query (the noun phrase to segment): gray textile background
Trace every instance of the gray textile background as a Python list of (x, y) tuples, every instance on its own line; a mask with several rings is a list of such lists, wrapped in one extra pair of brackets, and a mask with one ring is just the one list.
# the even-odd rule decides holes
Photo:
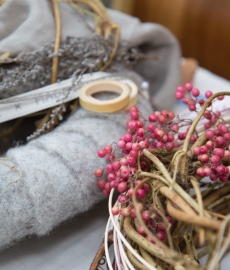
[[(125, 133), (125, 123), (128, 116), (123, 112), (111, 114), (103, 114), (93, 113), (79, 108), (74, 115), (49, 134), (43, 136), (23, 146), (10, 149), (5, 156), (12, 158), (12, 163), (23, 171), (23, 176), (20, 182), (7, 187), (7, 183), (18, 178), (18, 173), (10, 170), (7, 166), (0, 164), (1, 173), (0, 178), (0, 249), (28, 235), (35, 234), (39, 236), (46, 234), (63, 221), (89, 209), (95, 203), (104, 197), (97, 187), (97, 182), (94, 176), (94, 170), (99, 167), (105, 167), (106, 161), (97, 159), (97, 150), (105, 145), (117, 140)], [(150, 82), (151, 91), (160, 107), (170, 109), (176, 86), (180, 84), (180, 68), (179, 64), (180, 50), (177, 42), (170, 32), (160, 25), (147, 23), (143, 24), (136, 19), (118, 12), (109, 10), (112, 20), (120, 24), (121, 28), (122, 38), (130, 41), (139, 46), (147, 53), (153, 53), (159, 57), (159, 61), (146, 60), (139, 63), (135, 70)], [(30, 51), (38, 48), (45, 43), (49, 43), (54, 39), (55, 31), (55, 24), (50, 5), (48, 0), (7, 0), (0, 9), (0, 54), (9, 51), (15, 55), (23, 51)], [(65, 3), (60, 3), (63, 26), (62, 33), (63, 40), (67, 35), (78, 36), (88, 36), (92, 34), (73, 10)], [(146, 94), (139, 96), (138, 107), (146, 116), (152, 112), (151, 106)], [(136, 73), (126, 73), (132, 75), (138, 83), (142, 81)]]

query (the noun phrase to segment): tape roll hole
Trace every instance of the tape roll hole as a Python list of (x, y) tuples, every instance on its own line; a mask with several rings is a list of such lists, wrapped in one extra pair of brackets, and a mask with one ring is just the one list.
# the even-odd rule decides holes
[(101, 84), (102, 85), (93, 86), (87, 89), (86, 94), (88, 96), (90, 96), (98, 100), (103, 101), (112, 100), (119, 97), (122, 93), (123, 91), (124, 90), (119, 87), (111, 84), (108, 86), (107, 84), (107, 88), (105, 85)]

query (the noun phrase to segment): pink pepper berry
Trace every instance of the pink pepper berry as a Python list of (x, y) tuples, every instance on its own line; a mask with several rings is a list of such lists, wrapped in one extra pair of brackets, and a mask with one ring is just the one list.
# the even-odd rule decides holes
[(144, 187), (143, 188), (146, 193), (148, 192), (150, 188), (148, 184), (144, 183)]
[(156, 122), (157, 120), (157, 116), (155, 114), (151, 114), (150, 116), (149, 114), (149, 121), (152, 122)]
[(175, 113), (170, 111), (169, 113), (168, 111), (168, 118), (172, 120), (175, 118)]
[(136, 162), (136, 158), (130, 156), (130, 157), (127, 158), (127, 162), (129, 166), (133, 166)]
[(207, 138), (212, 139), (213, 138), (215, 134), (214, 135), (214, 131), (210, 130), (207, 130), (206, 133), (205, 133)]
[(189, 106), (189, 110), (192, 111), (196, 111), (196, 105), (192, 104), (190, 105)]
[(211, 182), (212, 181), (216, 181), (218, 179), (218, 175), (212, 172), (210, 175)]
[(131, 106), (129, 109), (130, 112), (134, 112), (132, 111), (138, 112), (138, 108), (135, 106)]
[(174, 124), (171, 126), (171, 130), (174, 132), (178, 132), (179, 128), (179, 125), (178, 124)]
[(209, 150), (210, 149), (214, 148), (214, 142), (212, 141), (208, 141), (206, 142), (206, 146)]
[(196, 88), (195, 87), (192, 91), (192, 95), (195, 97), (198, 97), (200, 95), (200, 91)]
[(204, 163), (208, 163), (209, 161), (209, 156), (207, 154), (203, 154), (200, 159), (200, 161)]
[(116, 174), (113, 172), (112, 172), (108, 174), (108, 178), (109, 182), (114, 181), (116, 178)]
[(173, 221), (172, 217), (168, 216), (165, 218), (169, 221), (168, 222), (172, 224), (173, 222)]
[(131, 142), (133, 138), (131, 134), (126, 134), (124, 137), (125, 141), (127, 142)]
[(200, 147), (196, 147), (193, 149), (193, 153), (196, 155), (199, 155), (200, 153)]
[(126, 158), (122, 158), (120, 161), (121, 166), (127, 166), (127, 159)]
[(227, 182), (228, 180), (228, 176), (223, 175), (219, 177), (220, 181), (223, 182)]
[(204, 169), (202, 168), (198, 168), (196, 172), (197, 175), (199, 176), (203, 176), (204, 174)]
[(196, 136), (194, 135), (192, 135), (190, 139), (190, 142), (193, 143), (197, 140)]
[(100, 177), (103, 175), (103, 170), (101, 169), (97, 169), (95, 172), (95, 176), (99, 178)]
[(146, 235), (144, 228), (141, 226), (139, 226), (138, 230), (139, 234), (144, 236), (145, 235)]
[(110, 154), (112, 151), (112, 146), (111, 145), (107, 145), (104, 147), (104, 151), (105, 149), (106, 154)]
[(160, 240), (163, 241), (165, 239), (165, 235), (164, 232), (160, 231), (156, 233), (156, 237)]
[(130, 156), (136, 158), (138, 157), (138, 151), (136, 150), (131, 150), (130, 152)]
[(132, 149), (132, 144), (133, 143), (129, 142), (127, 143), (125, 148), (129, 151), (133, 150)]
[(104, 149), (102, 149), (98, 150), (98, 154), (97, 152), (98, 156), (98, 157), (103, 158), (105, 157), (106, 153)]
[(206, 146), (201, 146), (200, 148), (200, 152), (201, 154), (205, 154), (209, 151), (208, 150)]
[(172, 150), (174, 148), (173, 143), (167, 142), (165, 145), (165, 149), (168, 151)]
[[(141, 180), (137, 180), (135, 183), (135, 187), (136, 186), (141, 183)], [(144, 184), (143, 184), (138, 188), (140, 189), (144, 189)]]
[(127, 184), (124, 182), (120, 183), (118, 186), (118, 191), (121, 193), (125, 193), (123, 192), (127, 191)]
[(227, 141), (230, 141), (230, 133), (225, 133), (224, 135), (224, 139)]
[(224, 96), (220, 96), (216, 98), (219, 100), (223, 100), (224, 98)]
[(132, 111), (130, 114), (130, 118), (136, 120), (139, 118), (139, 113), (135, 111)]
[(127, 217), (130, 216), (130, 209), (126, 207), (121, 210), (121, 214), (123, 217)]
[(154, 132), (155, 126), (154, 124), (153, 124), (149, 124), (147, 127), (148, 131), (152, 132), (153, 130)]
[(165, 231), (166, 229), (165, 224), (163, 222), (159, 222), (158, 225), (158, 229), (162, 231)]
[(185, 85), (185, 89), (190, 92), (193, 88), (193, 87), (192, 83), (186, 83)]
[(145, 211), (142, 213), (142, 217), (143, 219), (148, 221), (150, 218), (150, 212), (149, 211)]
[(178, 86), (176, 90), (178, 92), (185, 92), (185, 90), (183, 86)]
[(182, 92), (177, 92), (175, 93), (175, 97), (178, 101), (179, 100), (183, 99), (184, 95), (184, 93)]
[(111, 191), (111, 188), (110, 183), (106, 183), (104, 189), (108, 191)]
[(217, 155), (213, 155), (211, 158), (212, 163), (217, 164), (219, 163), (220, 159), (221, 158)]
[(118, 202), (122, 204), (123, 203), (127, 202), (129, 200), (128, 196), (127, 196), (123, 194), (122, 194), (118, 196)]
[(212, 96), (214, 94), (209, 90), (205, 92), (205, 97), (208, 98)]
[(137, 130), (138, 128), (138, 123), (133, 121), (129, 123), (129, 128), (133, 130)]
[[(134, 218), (136, 218), (137, 217), (136, 212), (134, 208), (132, 208), (130, 212), (131, 216)], [(130, 195), (130, 197), (131, 197), (131, 196)]]
[(174, 135), (172, 134), (168, 134), (167, 137), (167, 141), (169, 142), (173, 142), (174, 140)]
[(130, 170), (126, 167), (127, 168), (121, 169), (121, 177), (123, 178), (127, 178), (130, 174)]
[(210, 176), (211, 174), (211, 169), (209, 168), (204, 168), (204, 172), (203, 170), (204, 174), (204, 176)]
[(131, 199), (134, 189), (134, 188), (130, 188), (128, 191), (128, 194)]
[(114, 215), (118, 215), (120, 212), (120, 210), (118, 206), (114, 206), (111, 210), (112, 214)]
[(222, 125), (220, 128), (221, 133), (225, 134), (226, 133), (228, 132), (228, 127), (226, 125)]
[(138, 130), (137, 128), (136, 134), (139, 136), (143, 137), (145, 134), (145, 130), (143, 128), (139, 128)]
[(99, 188), (104, 189), (106, 183), (104, 179), (100, 180), (99, 179), (98, 186)]
[(145, 191), (142, 189), (138, 189), (136, 193), (136, 196), (141, 199), (145, 197)]
[(110, 192), (111, 191), (108, 191), (104, 189), (103, 188), (103, 193), (105, 196), (109, 196)]
[(166, 120), (165, 116), (161, 115), (157, 117), (159, 118), (158, 119), (159, 123), (163, 124)]

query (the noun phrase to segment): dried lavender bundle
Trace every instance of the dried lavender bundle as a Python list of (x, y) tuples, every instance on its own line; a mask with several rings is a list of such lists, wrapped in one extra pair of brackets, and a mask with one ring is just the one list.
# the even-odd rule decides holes
[[(0, 86), (0, 98), (6, 98), (44, 86), (51, 84), (52, 60), (55, 55), (59, 55), (59, 64), (57, 78), (60, 81), (69, 78), (78, 70), (87, 69), (87, 72), (94, 72), (99, 71), (101, 66), (105, 65), (108, 61), (114, 47), (114, 42), (112, 38), (106, 39), (95, 33), (92, 37), (68, 37), (65, 41), (61, 43), (60, 48), (57, 54), (53, 54), (54, 48), (54, 42), (44, 46), (37, 50), (28, 53), (22, 53), (13, 59), (6, 59), (9, 63), (13, 62), (13, 64), (6, 64), (0, 68), (0, 75), (1, 79)], [(135, 64), (138, 59), (147, 57), (138, 50), (138, 49), (122, 39), (119, 44), (113, 63), (117, 62), (122, 63), (127, 67)]]

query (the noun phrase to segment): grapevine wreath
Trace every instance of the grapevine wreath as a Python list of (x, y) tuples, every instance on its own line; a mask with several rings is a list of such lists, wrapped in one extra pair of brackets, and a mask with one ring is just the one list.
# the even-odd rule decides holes
[[(200, 91), (190, 83), (186, 83), (185, 87), (179, 86), (175, 94), (176, 99), (181, 100), (191, 112), (197, 112), (196, 120), (182, 119), (171, 112), (165, 110), (153, 112), (146, 120), (136, 106), (129, 108), (130, 118), (127, 122), (126, 134), (120, 137), (118, 142), (108, 145), (98, 151), (98, 157), (102, 158), (106, 157), (109, 163), (104, 169), (98, 168), (95, 172), (96, 177), (100, 178), (98, 185), (103, 191), (104, 195), (109, 196), (110, 219), (114, 227), (114, 232), (109, 231), (109, 220), (105, 237), (105, 242), (100, 248), (90, 268), (95, 270), (100, 263), (105, 250), (109, 269), (184, 269), (189, 270), (206, 269), (211, 270), (220, 269), (220, 261), (228, 253), (230, 241), (229, 224), (230, 217), (229, 212), (230, 189), (229, 180), (230, 136), (228, 118), (228, 110), (216, 111), (213, 107), (213, 102), (224, 99), (228, 92), (223, 92), (214, 94), (210, 91), (206, 91), (205, 96), (207, 100), (199, 99)], [(112, 266), (108, 253), (108, 244), (110, 245), (114, 240), (115, 258)], [(116, 188), (120, 194), (115, 206), (111, 207), (111, 200)], [(201, 266), (198, 260), (207, 254), (207, 261), (205, 266)], [(203, 125), (199, 125), (200, 119), (207, 120)], [(191, 190), (195, 191), (194, 196), (190, 195)], [(205, 181), (205, 177), (212, 181)]]

